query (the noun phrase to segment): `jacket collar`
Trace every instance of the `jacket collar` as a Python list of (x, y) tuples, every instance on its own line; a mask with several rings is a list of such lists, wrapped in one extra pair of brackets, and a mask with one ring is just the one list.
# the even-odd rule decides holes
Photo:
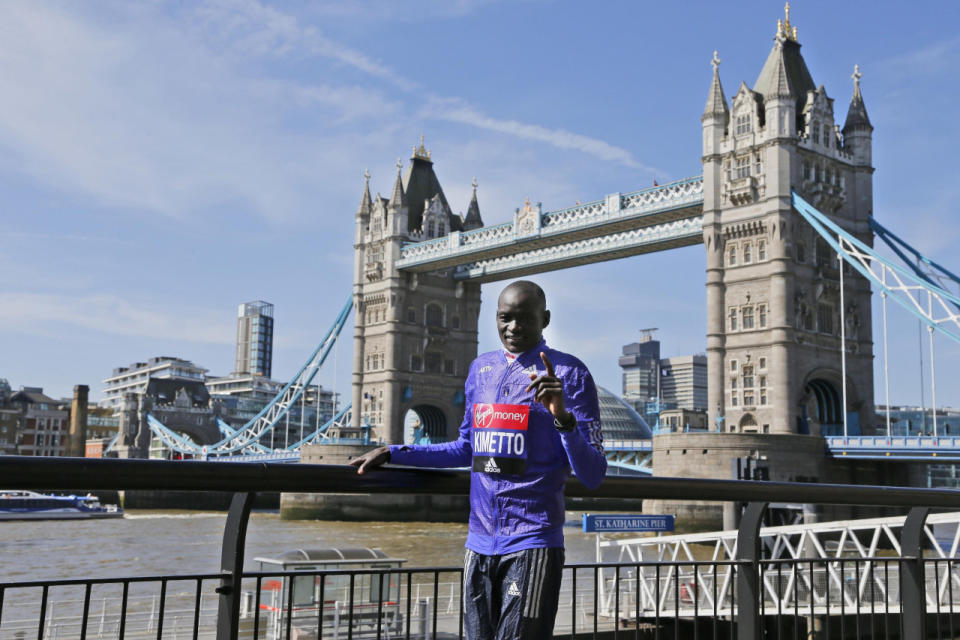
[[(545, 339), (542, 338), (535, 346), (528, 350), (519, 354), (512, 354), (503, 349), (502, 352), (504, 360), (508, 365), (516, 362), (525, 368), (533, 364), (542, 363), (538, 353), (547, 349)], [(509, 356), (515, 356), (513, 359)]]

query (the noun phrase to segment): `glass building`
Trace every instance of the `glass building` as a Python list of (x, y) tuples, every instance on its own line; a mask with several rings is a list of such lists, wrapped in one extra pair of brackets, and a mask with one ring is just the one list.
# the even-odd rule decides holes
[(642, 416), (627, 402), (605, 388), (597, 386), (603, 436), (605, 440), (629, 440), (648, 439), (652, 438), (652, 431)]
[(239, 304), (238, 315), (235, 374), (245, 374), (270, 378), (272, 373), (272, 345), (274, 325), (274, 305), (263, 301), (255, 301)]

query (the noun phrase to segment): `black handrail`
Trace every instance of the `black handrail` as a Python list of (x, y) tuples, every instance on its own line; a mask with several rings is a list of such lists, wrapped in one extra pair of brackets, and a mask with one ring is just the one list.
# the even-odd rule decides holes
[[(61, 489), (192, 490), (203, 491), (260, 492), (370, 493), (464, 495), (469, 492), (469, 473), (463, 471), (431, 470), (390, 467), (360, 475), (352, 467), (331, 465), (209, 462), (0, 456), (0, 487), (8, 489), (56, 490)], [(780, 502), (908, 507), (921, 506), (960, 509), (960, 490), (884, 486), (775, 482), (662, 477), (608, 477), (598, 490), (589, 490), (572, 477), (565, 493), (570, 497), (631, 498), (750, 502)]]
[[(243, 544), (250, 505), (256, 492), (357, 493), (464, 495), (469, 491), (470, 474), (457, 470), (431, 470), (390, 467), (358, 475), (353, 467), (328, 465), (100, 459), (0, 456), (0, 486), (10, 489), (163, 490), (226, 491), (235, 494), (225, 530), (220, 578), (217, 632), (218, 640), (236, 640), (239, 621), (239, 585), (242, 574)], [(924, 563), (920, 551), (920, 537), (929, 508), (960, 509), (960, 492), (955, 490), (900, 487), (653, 477), (646, 478), (610, 477), (596, 490), (589, 490), (573, 478), (567, 486), (568, 497), (652, 498), (750, 503), (741, 526), (736, 564), (750, 568), (737, 579), (737, 640), (758, 640), (763, 634), (759, 623), (764, 601), (759, 592), (760, 555), (755, 541), (765, 503), (775, 502), (912, 507), (900, 539), (908, 578), (901, 581), (903, 621), (922, 629), (926, 614)]]

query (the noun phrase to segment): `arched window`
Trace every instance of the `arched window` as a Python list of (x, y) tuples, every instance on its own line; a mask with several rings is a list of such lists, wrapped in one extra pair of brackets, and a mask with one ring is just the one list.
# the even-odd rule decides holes
[(439, 327), (443, 326), (443, 312), (441, 306), (437, 304), (432, 303), (427, 305), (425, 312), (425, 318), (426, 326), (431, 327)]

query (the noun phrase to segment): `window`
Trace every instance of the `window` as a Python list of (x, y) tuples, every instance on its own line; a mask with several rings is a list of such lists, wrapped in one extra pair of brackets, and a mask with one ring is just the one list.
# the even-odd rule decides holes
[(438, 327), (442, 326), (442, 314), (443, 316), (442, 308), (436, 304), (429, 304), (426, 308), (426, 325), (429, 327)]
[(750, 156), (743, 156), (736, 159), (736, 178), (744, 178), (750, 176)]
[(816, 255), (815, 257), (817, 266), (821, 268), (826, 268), (831, 266), (831, 260), (832, 254), (826, 242), (822, 238), (818, 237), (815, 244)]
[(729, 312), (729, 320), (730, 330), (734, 331), (738, 330), (738, 324), (737, 311), (735, 308), (731, 308)]
[(411, 362), (410, 366), (411, 370), (416, 371), (422, 371), (423, 367), (422, 357), (420, 355), (412, 354), (411, 357)]
[(733, 266), (737, 264), (737, 254), (736, 245), (730, 242), (728, 250), (728, 265)]
[(738, 369), (738, 364), (737, 360), (731, 360), (730, 363), (730, 371), (735, 373)]
[(761, 172), (762, 165), (761, 164), (761, 157), (758, 153), (754, 158), (754, 175), (760, 176)]
[(758, 261), (762, 261), (766, 259), (766, 240), (758, 240), (758, 246), (757, 257)]
[(414, 309), (412, 308), (408, 308), (406, 318), (408, 323), (415, 323), (416, 321), (416, 314)]
[(738, 396), (736, 392), (732, 392), (731, 395), (731, 405), (734, 406), (738, 406), (739, 404), (739, 400)]
[(798, 242), (796, 246), (796, 258), (798, 263), (805, 263), (805, 244)]
[(450, 359), (446, 359), (444, 363), (444, 374), (454, 375), (455, 371), (455, 365), (454, 360)]
[(459, 329), (460, 327), (460, 320), (459, 316), (453, 316), (452, 319), (451, 324), (453, 329)]
[(820, 140), (820, 132), (819, 125), (815, 122), (810, 125), (812, 136), (813, 142), (819, 144)]
[(754, 369), (753, 365), (749, 365), (745, 364), (742, 369), (743, 388), (752, 390), (754, 386)]
[(750, 114), (741, 114), (736, 117), (735, 135), (739, 136), (748, 133), (752, 130), (751, 119)]
[(810, 180), (812, 176), (810, 161), (804, 160), (802, 165), (803, 169), (803, 180)]
[(748, 264), (752, 262), (752, 245), (749, 241), (743, 244), (743, 258), (744, 264)]
[(755, 406), (755, 397), (753, 392), (748, 391), (744, 390), (743, 403), (746, 406)]
[(428, 352), (425, 356), (425, 364), (427, 372), (437, 373), (441, 373), (442, 361), (443, 359), (441, 354), (437, 352)]
[(758, 305), (758, 323), (760, 328), (765, 328), (767, 325), (767, 310), (765, 305)]
[(736, 390), (738, 387), (738, 378), (734, 376), (731, 380), (731, 385), (730, 383), (731, 390)]
[(830, 130), (829, 125), (825, 124), (823, 126), (823, 141), (825, 146), (830, 147)]
[(834, 330), (833, 327), (833, 314), (832, 305), (824, 304), (818, 304), (817, 315), (817, 322), (818, 330), (822, 333), (832, 334)]
[(742, 323), (742, 327), (744, 330), (753, 329), (754, 327), (754, 308), (751, 306), (744, 306), (741, 311)]
[(767, 376), (759, 376), (760, 398), (760, 405), (767, 405)]

